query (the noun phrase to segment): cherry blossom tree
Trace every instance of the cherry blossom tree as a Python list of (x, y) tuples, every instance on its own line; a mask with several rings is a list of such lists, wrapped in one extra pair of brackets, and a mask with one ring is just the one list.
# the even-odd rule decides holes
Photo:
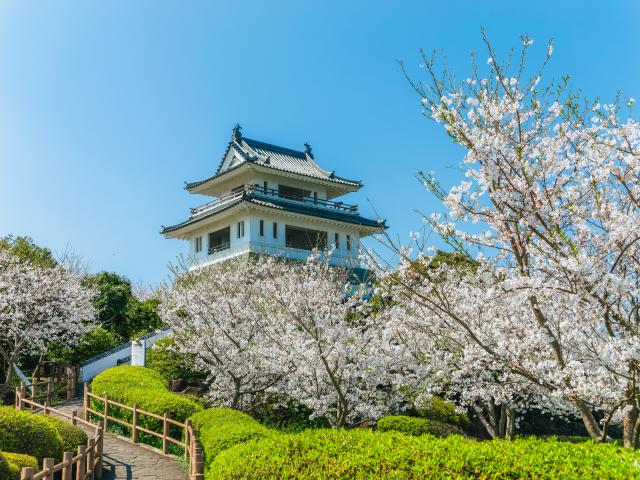
[(208, 372), (211, 380), (210, 396), (213, 401), (239, 410), (251, 410), (275, 392), (276, 385), (293, 369), (293, 365), (271, 348), (271, 343), (269, 320), (265, 314), (263, 289), (268, 277), (266, 273), (267, 263), (244, 256), (209, 266), (180, 272), (175, 278), (172, 287), (166, 291), (160, 309), (161, 317), (171, 330), (176, 346), (182, 352), (195, 354), (196, 368)]
[(6, 249), (0, 249), (0, 354), (6, 367), (5, 383), (10, 384), (14, 374), (12, 366), (23, 355), (46, 351), (48, 344), (53, 343), (71, 346), (85, 330), (85, 326), (94, 319), (95, 312), (91, 302), (93, 293), (81, 285), (81, 279), (59, 266), (46, 267), (36, 265), (25, 259), (20, 259)]
[[(572, 410), (567, 402), (553, 398), (528, 378), (514, 373), (478, 344), (469, 340), (467, 331), (452, 319), (459, 318), (482, 333), (485, 346), (497, 347), (491, 343), (496, 338), (493, 332), (497, 325), (496, 315), (513, 315), (514, 311), (499, 305), (488, 284), (477, 275), (480, 264), (473, 262), (460, 262), (459, 255), (449, 255), (438, 252), (437, 256), (406, 262), (383, 282), (379, 288), (388, 297), (393, 299), (391, 307), (381, 312), (377, 320), (392, 330), (404, 347), (405, 362), (413, 371), (411, 390), (415, 392), (413, 400), (417, 406), (428, 401), (432, 394), (444, 395), (474, 412), (485, 430), (493, 438), (513, 438), (520, 415), (533, 407), (565, 418)], [(456, 260), (454, 269), (447, 260)], [(491, 302), (487, 304), (487, 297), (491, 297)]]
[(208, 371), (212, 380), (210, 395), (212, 399), (233, 408), (249, 410), (267, 398), (292, 399), (313, 409), (313, 417), (325, 417), (335, 427), (376, 418), (394, 402), (398, 395), (391, 377), (401, 373), (393, 364), (395, 348), (369, 316), (357, 311), (363, 300), (359, 291), (349, 283), (351, 271), (329, 266), (329, 258), (313, 254), (307, 262), (290, 262), (272, 257), (242, 257), (181, 273), (166, 293), (162, 306), (162, 317), (171, 329), (177, 346), (182, 352), (197, 354), (197, 368)]
[(264, 286), (264, 294), (268, 301), (267, 310), (275, 347), (279, 352), (279, 357), (297, 367), (284, 379), (281, 387), (284, 394), (313, 409), (313, 415), (327, 418), (333, 427), (337, 427), (377, 418), (402, 398), (397, 387), (401, 383), (402, 371), (400, 348), (374, 318), (363, 311), (365, 289), (350, 284), (351, 270), (329, 266), (329, 254), (323, 259), (314, 254), (304, 264), (269, 260), (268, 279)]
[[(424, 306), (446, 318), (465, 340), (483, 350), (492, 360), (547, 392), (548, 397), (570, 402), (579, 413), (591, 437), (605, 441), (609, 424), (621, 422), (624, 428), (624, 445), (637, 447), (640, 428), (639, 374), (640, 368), (639, 260), (640, 254), (640, 131), (637, 121), (623, 115), (621, 104), (587, 103), (568, 90), (568, 79), (542, 86), (542, 73), (554, 50), (549, 42), (542, 65), (528, 78), (527, 53), (534, 41), (524, 36), (519, 63), (501, 62), (485, 35), (488, 56), (485, 76), (473, 58), (472, 75), (461, 83), (448, 74), (438, 75), (434, 58), (422, 54), (428, 80), (412, 83), (422, 100), (425, 115), (444, 127), (445, 132), (464, 149), (465, 179), (446, 192), (429, 173), (421, 176), (425, 186), (440, 198), (448, 211), (426, 218), (436, 232), (459, 251), (485, 260), (486, 266), (461, 283), (463, 287), (483, 279), (487, 285), (478, 292), (440, 292), (427, 277), (412, 293)], [(481, 323), (476, 317), (480, 302), (489, 313)], [(624, 102), (631, 109), (633, 99)]]

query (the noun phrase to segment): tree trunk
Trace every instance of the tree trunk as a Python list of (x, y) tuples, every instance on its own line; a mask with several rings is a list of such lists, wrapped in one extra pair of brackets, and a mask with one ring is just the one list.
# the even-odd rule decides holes
[(574, 400), (573, 402), (579, 412), (585, 427), (590, 436), (595, 440), (599, 440), (602, 436), (602, 430), (599, 424), (588, 407), (584, 401), (580, 400)]
[(634, 402), (632, 409), (628, 411), (623, 420), (623, 439), (625, 448), (638, 448), (637, 427), (639, 421), (640, 421), (638, 409)]
[(493, 401), (484, 401), (479, 405), (474, 403), (473, 408), (484, 429), (491, 438), (504, 438), (512, 440), (514, 432), (515, 422), (515, 418), (513, 410), (510, 405), (506, 404), (497, 407)]

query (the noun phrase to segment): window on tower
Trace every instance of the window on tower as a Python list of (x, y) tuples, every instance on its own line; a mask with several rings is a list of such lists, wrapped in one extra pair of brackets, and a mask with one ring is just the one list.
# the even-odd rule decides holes
[(327, 243), (327, 232), (286, 225), (285, 227), (286, 247), (308, 250), (312, 250), (316, 248), (321, 249), (326, 249)]
[(215, 253), (219, 251), (225, 250), (230, 248), (230, 226), (225, 228), (211, 233), (209, 233), (209, 244), (208, 253), (211, 254)]

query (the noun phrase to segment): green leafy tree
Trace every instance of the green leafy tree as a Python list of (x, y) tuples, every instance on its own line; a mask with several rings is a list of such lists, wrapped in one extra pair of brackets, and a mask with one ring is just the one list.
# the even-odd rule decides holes
[(49, 347), (50, 356), (60, 362), (66, 362), (73, 365), (77, 365), (86, 360), (94, 356), (98, 355), (115, 347), (121, 342), (118, 336), (111, 332), (100, 327), (96, 327), (82, 334), (77, 345), (71, 348), (67, 348), (60, 344), (54, 344)]
[(128, 339), (145, 334), (163, 327), (163, 323), (158, 314), (159, 300), (155, 298), (151, 298), (143, 300), (139, 300), (132, 296), (129, 300), (126, 308), (125, 315), (127, 320), (126, 327), (126, 338)]
[(130, 281), (123, 277), (111, 272), (103, 272), (90, 276), (85, 281), (86, 285), (95, 289), (98, 293), (94, 300), (94, 305), (98, 312), (98, 319), (100, 324), (106, 329), (113, 333), (117, 334), (121, 340), (128, 340), (128, 335), (129, 331), (127, 327), (128, 320), (127, 315), (127, 307), (132, 296), (131, 285)]
[(102, 272), (91, 276), (85, 280), (86, 285), (95, 289), (99, 293), (94, 301), (94, 305), (98, 311), (98, 319), (102, 327), (118, 336), (121, 341), (127, 341), (138, 335), (158, 329), (163, 325), (157, 312), (158, 310), (159, 300), (152, 298), (140, 300), (133, 296), (131, 282), (126, 278), (111, 272)]
[(0, 238), (0, 249), (8, 250), (12, 254), (24, 261), (28, 261), (35, 266), (46, 268), (52, 268), (58, 265), (50, 249), (36, 245), (30, 237), (26, 236), (19, 236), (7, 235)]

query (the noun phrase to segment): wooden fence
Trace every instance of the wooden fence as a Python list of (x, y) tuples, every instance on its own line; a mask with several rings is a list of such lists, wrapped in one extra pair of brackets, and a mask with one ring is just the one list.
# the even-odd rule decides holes
[[(191, 424), (188, 420), (183, 423), (170, 418), (167, 413), (159, 415), (139, 409), (136, 405), (127, 405), (111, 400), (107, 396), (101, 397), (91, 392), (89, 386), (85, 383), (83, 402), (84, 420), (89, 423), (90, 413), (98, 418), (103, 431), (107, 433), (110, 421), (130, 429), (129, 440), (134, 443), (138, 443), (138, 436), (140, 432), (150, 435), (161, 440), (162, 444), (162, 453), (168, 454), (170, 442), (184, 449), (184, 459), (188, 466), (189, 480), (200, 480), (204, 479), (203, 470), (203, 455), (201, 446)], [(140, 426), (140, 416), (152, 418), (160, 422), (162, 432), (159, 432)], [(125, 410), (131, 413), (131, 422), (109, 415), (113, 407)], [(171, 426), (177, 427), (177, 430), (181, 432), (181, 439), (175, 438), (170, 435)], [(102, 404), (102, 409), (98, 410), (91, 408), (91, 398)]]
[[(67, 367), (64, 374), (53, 377), (47, 377), (42, 379), (38, 377), (32, 377), (30, 381), (30, 385), (26, 386), (26, 390), (22, 391), (23, 398), (27, 398), (33, 401), (41, 399), (47, 402), (51, 405), (53, 401), (56, 385), (65, 384), (64, 390), (65, 390), (63, 399), (70, 400), (75, 397), (75, 389), (78, 376), (76, 368)], [(25, 386), (23, 382), (22, 386)]]
[(102, 478), (103, 460), (103, 444), (104, 434), (102, 425), (95, 425), (78, 416), (75, 410), (70, 414), (54, 408), (50, 407), (50, 396), (43, 405), (33, 399), (26, 398), (26, 387), (22, 386), (16, 393), (16, 410), (20, 411), (30, 407), (32, 412), (41, 412), (45, 414), (54, 414), (67, 419), (74, 425), (81, 424), (95, 429), (94, 437), (89, 439), (86, 445), (79, 446), (76, 455), (72, 452), (64, 452), (62, 462), (56, 464), (54, 458), (47, 458), (43, 459), (42, 471), (37, 472), (31, 467), (24, 467), (21, 471), (20, 480), (53, 480), (56, 473), (61, 471), (61, 480), (93, 480)]

